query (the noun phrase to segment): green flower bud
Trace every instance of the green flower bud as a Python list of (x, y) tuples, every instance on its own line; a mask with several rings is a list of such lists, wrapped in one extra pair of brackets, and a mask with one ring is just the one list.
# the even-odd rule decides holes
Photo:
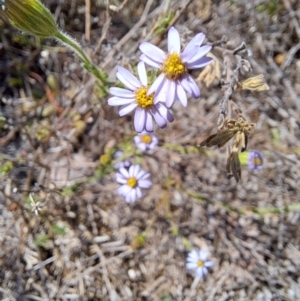
[(56, 35), (58, 31), (58, 28), (53, 17), (48, 9), (38, 0), (4, 0), (6, 1), (0, 0), (3, 9), (3, 13), (9, 20), (12, 25), (20, 30), (33, 35), (40, 37), (52, 37)]

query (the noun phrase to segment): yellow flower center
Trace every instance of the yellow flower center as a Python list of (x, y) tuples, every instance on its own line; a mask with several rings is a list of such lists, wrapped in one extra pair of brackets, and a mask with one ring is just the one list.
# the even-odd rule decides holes
[(169, 79), (173, 80), (177, 80), (187, 73), (187, 70), (185, 65), (181, 60), (179, 54), (175, 53), (171, 53), (173, 54), (169, 54), (163, 63), (162, 70), (162, 71), (166, 76)]
[(261, 158), (257, 157), (255, 157), (252, 159), (252, 163), (256, 166), (258, 166), (262, 165), (262, 161)]
[(152, 94), (148, 96), (147, 94), (148, 88), (146, 87), (142, 87), (138, 89), (137, 89), (135, 93), (136, 93), (135, 97), (136, 101), (137, 102), (139, 107), (146, 109), (150, 109), (153, 104), (154, 98), (154, 94)]
[(152, 137), (150, 135), (146, 134), (145, 135), (141, 135), (140, 138), (142, 142), (146, 144), (150, 144), (152, 141)]
[(202, 260), (198, 260), (197, 265), (200, 267), (204, 267), (204, 262)]
[(100, 160), (101, 164), (103, 164), (104, 165), (109, 163), (111, 159), (109, 155), (105, 154), (101, 156), (100, 155)]
[(127, 181), (127, 185), (131, 187), (132, 188), (136, 187), (137, 186), (137, 182), (136, 178), (132, 177), (130, 177)]

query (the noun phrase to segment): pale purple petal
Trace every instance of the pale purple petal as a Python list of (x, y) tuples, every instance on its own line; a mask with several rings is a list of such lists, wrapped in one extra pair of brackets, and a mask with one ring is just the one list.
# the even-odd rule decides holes
[(109, 98), (108, 101), (108, 105), (112, 106), (116, 106), (127, 105), (131, 103), (134, 103), (135, 102), (135, 98), (131, 99), (127, 98), (123, 98), (115, 97), (116, 96)]
[(199, 98), (200, 96), (200, 92), (199, 88), (197, 84), (194, 80), (190, 75), (188, 75), (188, 79), (190, 87), (192, 90), (192, 91), (191, 95), (195, 98)]
[(182, 105), (182, 106), (186, 107), (187, 105), (187, 98), (186, 93), (183, 88), (179, 83), (177, 86), (176, 94), (179, 100)]
[(151, 111), (156, 122), (160, 128), (165, 128), (167, 124), (166, 119), (165, 119), (160, 115), (158, 110), (157, 110), (155, 106), (151, 109)]
[(139, 180), (138, 182), (138, 186), (142, 188), (148, 189), (149, 188), (152, 186), (152, 182), (149, 180)]
[(175, 81), (171, 80), (166, 80), (165, 86), (166, 84), (168, 88), (168, 92), (166, 100), (166, 105), (169, 109), (171, 107), (174, 102), (175, 98), (176, 90), (176, 85)]
[(140, 60), (149, 65), (155, 68), (160, 69), (162, 65), (162, 63), (156, 62), (154, 61), (150, 58), (144, 54), (142, 54), (139, 58)]
[(190, 60), (196, 55), (197, 55), (198, 51), (199, 51), (199, 47), (195, 46), (196, 47), (192, 48), (187, 52), (181, 53), (180, 57), (181, 57), (182, 62), (185, 63)]
[(200, 260), (205, 261), (206, 261), (209, 255), (209, 251), (205, 250), (200, 250), (198, 255)]
[(145, 54), (148, 58), (152, 59), (153, 61), (157, 63), (161, 63), (165, 60), (166, 56), (166, 55), (161, 49), (156, 46), (152, 44), (147, 42), (144, 42), (140, 44), (139, 48), (141, 52)]
[(128, 170), (124, 168), (120, 168), (119, 173), (125, 177), (125, 178), (129, 178), (129, 174)]
[(214, 266), (214, 262), (212, 261), (206, 261), (204, 264), (205, 267), (213, 267)]
[(133, 165), (132, 172), (132, 174), (129, 174), (133, 177), (136, 178), (136, 177), (140, 170), (140, 166), (138, 165)]
[(148, 176), (146, 178), (150, 176), (150, 174), (141, 169), (138, 174), (136, 178), (139, 180), (140, 179), (141, 179), (146, 175)]
[(201, 58), (197, 61), (191, 64), (186, 64), (186, 66), (190, 69), (197, 69), (202, 68), (206, 66), (212, 62), (213, 60), (212, 58), (208, 57), (205, 57)]
[(141, 142), (137, 143), (136, 144), (137, 148), (143, 152), (146, 151), (147, 147), (147, 145), (145, 143)]
[(179, 55), (181, 46), (180, 43), (180, 39), (179, 32), (173, 27), (171, 27), (168, 32), (168, 52), (171, 53), (178, 53)]
[(123, 184), (127, 183), (127, 179), (126, 179), (122, 176), (120, 176), (116, 175), (116, 182), (121, 183), (119, 184)]
[(142, 193), (140, 188), (138, 187), (136, 187), (136, 195), (137, 199), (141, 198), (142, 197)]
[(135, 98), (135, 93), (129, 90), (117, 87), (111, 87), (109, 90), (110, 94), (123, 98)]
[(196, 269), (195, 272), (196, 276), (199, 278), (203, 278), (203, 268), (200, 267)]
[(139, 62), (137, 66), (138, 73), (140, 81), (142, 84), (142, 85), (146, 87), (148, 84), (148, 82), (146, 70), (144, 62)]
[(141, 83), (139, 81), (131, 72), (120, 66), (118, 66), (118, 70), (116, 74), (117, 78), (127, 87), (133, 91), (140, 87), (141, 87)]
[(153, 120), (152, 116), (149, 111), (150, 110), (146, 110), (146, 117), (145, 128), (147, 132), (153, 132), (154, 130)]
[(144, 180), (148, 178), (149, 176), (150, 178), (150, 173), (147, 173), (146, 171), (146, 173), (137, 179), (142, 180)]
[(121, 106), (119, 110), (119, 116), (123, 116), (131, 112), (132, 111), (138, 106), (137, 103), (133, 102), (134, 103), (131, 103), (127, 105)]
[(173, 122), (174, 120), (174, 118), (172, 114), (169, 109), (167, 109), (162, 103), (158, 103), (155, 105), (156, 109), (163, 118), (169, 122)]
[(198, 264), (195, 262), (187, 262), (186, 264), (186, 268), (190, 270), (194, 270), (198, 268)]
[(161, 73), (156, 79), (148, 90), (147, 95), (150, 95), (155, 92), (155, 93), (160, 90), (162, 85), (164, 82), (165, 77), (164, 73)]
[(120, 195), (124, 196), (128, 194), (130, 192), (131, 188), (127, 185), (123, 185), (121, 186), (117, 189), (117, 193)]
[(190, 86), (190, 84), (188, 78), (189, 74), (188, 76), (184, 76), (180, 81), (180, 83), (184, 89), (186, 91), (190, 94), (192, 94), (192, 90)]
[(190, 60), (186, 62), (187, 64), (185, 65), (189, 68), (188, 66), (192, 66), (193, 63), (198, 61), (199, 59), (203, 57), (211, 50), (212, 46), (210, 45), (205, 45), (201, 47), (200, 47), (197, 52)]
[(203, 42), (205, 38), (205, 35), (202, 33), (200, 33), (196, 35), (187, 45), (183, 51), (182, 54), (186, 53), (184, 52), (189, 52), (191, 48), (195, 47), (196, 46), (201, 46), (201, 45)]
[(146, 117), (146, 111), (143, 109), (138, 107), (135, 112), (134, 120), (134, 124), (135, 130), (139, 133), (143, 131), (145, 127)]
[(137, 134), (134, 138), (134, 142), (137, 144), (139, 144), (141, 141), (139, 134), (138, 136)]
[(127, 194), (125, 197), (125, 201), (128, 203), (134, 203), (136, 200), (136, 190), (134, 189), (130, 189), (132, 190), (128, 193)]

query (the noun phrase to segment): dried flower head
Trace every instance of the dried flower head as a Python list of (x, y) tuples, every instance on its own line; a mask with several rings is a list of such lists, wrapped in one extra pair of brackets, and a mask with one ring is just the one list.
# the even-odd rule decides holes
[(135, 136), (134, 138), (134, 142), (135, 142), (137, 148), (141, 150), (143, 152), (148, 149), (151, 150), (155, 149), (158, 143), (158, 139), (157, 138), (154, 134), (146, 132), (144, 132), (140, 134)]
[(265, 78), (263, 74), (260, 74), (260, 75), (248, 78), (242, 82), (238, 82), (237, 84), (237, 88), (240, 89), (244, 90), (257, 91), (267, 91), (270, 89), (265, 80)]
[(116, 87), (110, 88), (110, 93), (115, 96), (108, 99), (108, 104), (112, 106), (121, 106), (119, 110), (119, 115), (123, 116), (129, 113), (135, 109), (134, 124), (135, 130), (139, 133), (145, 130), (148, 132), (154, 132), (153, 117), (160, 128), (165, 128), (168, 122), (172, 122), (174, 119), (170, 111), (166, 108), (164, 104), (160, 103), (153, 92), (148, 95), (148, 83), (147, 75), (144, 63), (140, 62), (137, 67), (138, 70), (139, 80), (131, 73), (127, 70), (119, 66), (116, 76), (128, 89), (124, 89)]
[(52, 15), (48, 9), (38, 0), (5, 0), (2, 6), (4, 8), (2, 12), (9, 20), (11, 24), (20, 30), (27, 33), (32, 34), (39, 37), (54, 37), (58, 32), (58, 28), (54, 19)]
[(119, 195), (124, 196), (126, 203), (133, 203), (138, 199), (142, 197), (141, 187), (147, 189), (152, 186), (152, 182), (148, 179), (150, 174), (141, 169), (139, 165), (131, 165), (128, 170), (122, 167), (116, 175), (116, 181), (121, 184), (117, 191)]
[(257, 151), (252, 151), (254, 152), (250, 152), (247, 159), (248, 163), (248, 167), (253, 170), (261, 170), (263, 167), (263, 157), (261, 153)]
[(206, 36), (202, 33), (197, 34), (188, 44), (182, 52), (179, 33), (174, 27), (170, 27), (168, 34), (168, 55), (166, 53), (156, 46), (147, 42), (140, 43), (140, 50), (143, 54), (139, 58), (152, 67), (160, 69), (161, 73), (149, 89), (148, 94), (155, 92), (157, 94), (160, 101), (165, 101), (167, 107), (171, 107), (175, 100), (179, 100), (183, 106), (187, 106), (187, 100), (186, 91), (195, 98), (200, 97), (200, 91), (197, 84), (192, 77), (188, 74), (188, 70), (202, 68), (212, 62), (212, 58), (204, 56), (212, 49), (210, 45), (201, 46)]
[(240, 163), (238, 155), (240, 151), (243, 152), (246, 150), (248, 142), (248, 136), (255, 125), (255, 124), (247, 121), (243, 118), (239, 116), (238, 120), (226, 119), (221, 126), (219, 132), (210, 136), (200, 144), (200, 147), (205, 146), (210, 147), (216, 145), (220, 148), (228, 142), (234, 137), (235, 137), (231, 150), (228, 156), (226, 166), (226, 170), (228, 174), (228, 178), (234, 177), (236, 179), (237, 183), (241, 177), (241, 170)]
[(208, 268), (212, 267), (215, 264), (211, 261), (207, 260), (210, 254), (209, 251), (205, 250), (201, 250), (197, 251), (198, 250), (193, 250), (188, 254), (187, 259), (186, 268), (193, 271), (195, 273), (196, 277), (201, 278), (208, 274)]

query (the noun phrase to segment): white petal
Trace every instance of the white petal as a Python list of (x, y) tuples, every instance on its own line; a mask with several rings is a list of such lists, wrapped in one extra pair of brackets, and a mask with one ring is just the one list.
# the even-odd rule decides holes
[(168, 92), (166, 100), (166, 105), (169, 109), (171, 107), (174, 102), (175, 98), (176, 90), (176, 85), (175, 81), (171, 80), (168, 80), (166, 81), (168, 85)]
[(149, 95), (153, 93), (158, 93), (158, 91), (160, 91), (164, 82), (165, 77), (164, 73), (161, 73), (156, 79), (148, 90), (147, 95)]
[(210, 45), (205, 45), (201, 47), (200, 47), (193, 57), (189, 60), (185, 63), (187, 63), (187, 67), (198, 60), (203, 57), (211, 50), (212, 46)]
[(136, 144), (136, 147), (143, 152), (146, 150), (147, 146), (145, 143), (141, 142), (140, 142)]
[(162, 63), (156, 62), (154, 61), (150, 58), (144, 54), (143, 53), (140, 57), (139, 56), (140, 60), (149, 65), (155, 68), (160, 69), (162, 65)]
[(206, 262), (206, 258), (207, 259), (209, 255), (209, 251), (205, 250), (201, 250), (200, 252), (199, 250), (199, 259), (204, 262), (205, 260)]
[(186, 107), (187, 105), (187, 98), (186, 93), (183, 88), (180, 84), (177, 84), (177, 89), (176, 93), (178, 98), (182, 105), (182, 106)]
[(190, 86), (189, 79), (188, 81), (188, 76), (183, 77), (180, 81), (180, 83), (184, 89), (184, 90), (190, 94), (192, 94), (192, 90)]
[(154, 118), (159, 127), (162, 128), (166, 127), (167, 123), (165, 118), (164, 118), (160, 115), (158, 109), (157, 111), (156, 107), (153, 107), (151, 110)]
[(116, 182), (117, 182), (121, 184), (124, 184), (128, 181), (122, 176), (116, 176)]
[(131, 99), (127, 98), (123, 98), (115, 97), (116, 96), (109, 98), (108, 101), (108, 105), (113, 106), (117, 106), (126, 105), (131, 103), (135, 103), (135, 98)]
[(140, 176), (139, 180), (144, 180), (150, 177), (150, 173), (145, 172), (142, 176)]
[(194, 270), (197, 269), (198, 266), (197, 263), (193, 262), (189, 262), (186, 264), (186, 268), (190, 270)]
[(152, 182), (149, 180), (139, 180), (138, 182), (138, 186), (142, 188), (148, 189), (149, 188), (152, 186)]
[(119, 116), (123, 116), (131, 112), (137, 107), (137, 103), (133, 102), (127, 105), (121, 106), (119, 110)]
[(142, 193), (140, 188), (138, 187), (136, 187), (136, 198), (138, 199), (142, 197)]
[(214, 262), (212, 261), (206, 261), (204, 264), (205, 267), (213, 267), (214, 266)]
[(111, 87), (109, 90), (110, 94), (123, 98), (133, 98), (135, 97), (135, 93), (129, 90), (120, 88), (118, 87)]
[(146, 113), (144, 109), (138, 107), (135, 112), (134, 121), (134, 125), (135, 129), (138, 133), (142, 132), (145, 128), (146, 117)]
[(152, 116), (148, 110), (146, 112), (146, 120), (145, 127), (146, 131), (151, 132), (155, 131), (154, 130), (153, 121)]
[(180, 52), (181, 45), (180, 44), (180, 39), (179, 32), (173, 27), (171, 27), (168, 32), (168, 52), (170, 53), (174, 53), (174, 52), (179, 54)]
[(186, 64), (187, 68), (190, 69), (197, 69), (202, 68), (206, 66), (212, 62), (213, 60), (212, 58), (208, 57), (204, 57), (200, 59), (197, 62), (189, 64)]
[(127, 185), (123, 185), (121, 186), (117, 189), (117, 193), (120, 195), (124, 196), (129, 193), (131, 188)]
[(148, 83), (146, 70), (144, 62), (139, 62), (137, 66), (137, 68), (139, 76), (140, 82), (141, 82), (143, 86), (147, 86), (147, 81)]
[(182, 53), (183, 55), (185, 52), (189, 52), (189, 50), (195, 46), (201, 46), (201, 45), (203, 42), (205, 38), (205, 35), (202, 33), (197, 34), (190, 42), (189, 42), (185, 48)]
[(119, 171), (124, 177), (128, 179), (129, 177), (129, 171), (128, 173), (127, 169), (123, 168), (122, 167)]
[(192, 77), (188, 75), (188, 79), (190, 87), (192, 90), (192, 91), (191, 95), (195, 98), (199, 98), (200, 94), (200, 92), (199, 88), (197, 84)]
[(141, 84), (137, 78), (130, 72), (124, 68), (120, 66), (118, 66), (118, 70), (116, 74), (117, 78), (127, 87), (133, 91), (142, 86), (141, 85)]
[(166, 55), (161, 49), (156, 46), (152, 44), (147, 42), (144, 42), (140, 44), (139, 48), (141, 52), (145, 54), (148, 58), (152, 59), (153, 61), (157, 63), (161, 63), (165, 60), (166, 56)]
[(138, 173), (139, 173), (140, 169), (140, 166), (138, 165), (132, 165), (132, 169), (130, 170), (132, 170), (132, 174), (129, 175), (136, 178)]
[(203, 268), (200, 267), (196, 269), (195, 272), (196, 276), (200, 278), (203, 278)]
[(160, 115), (167, 121), (169, 122), (173, 122), (174, 120), (174, 118), (172, 114), (169, 109), (168, 109), (161, 103), (157, 103), (155, 106)]

